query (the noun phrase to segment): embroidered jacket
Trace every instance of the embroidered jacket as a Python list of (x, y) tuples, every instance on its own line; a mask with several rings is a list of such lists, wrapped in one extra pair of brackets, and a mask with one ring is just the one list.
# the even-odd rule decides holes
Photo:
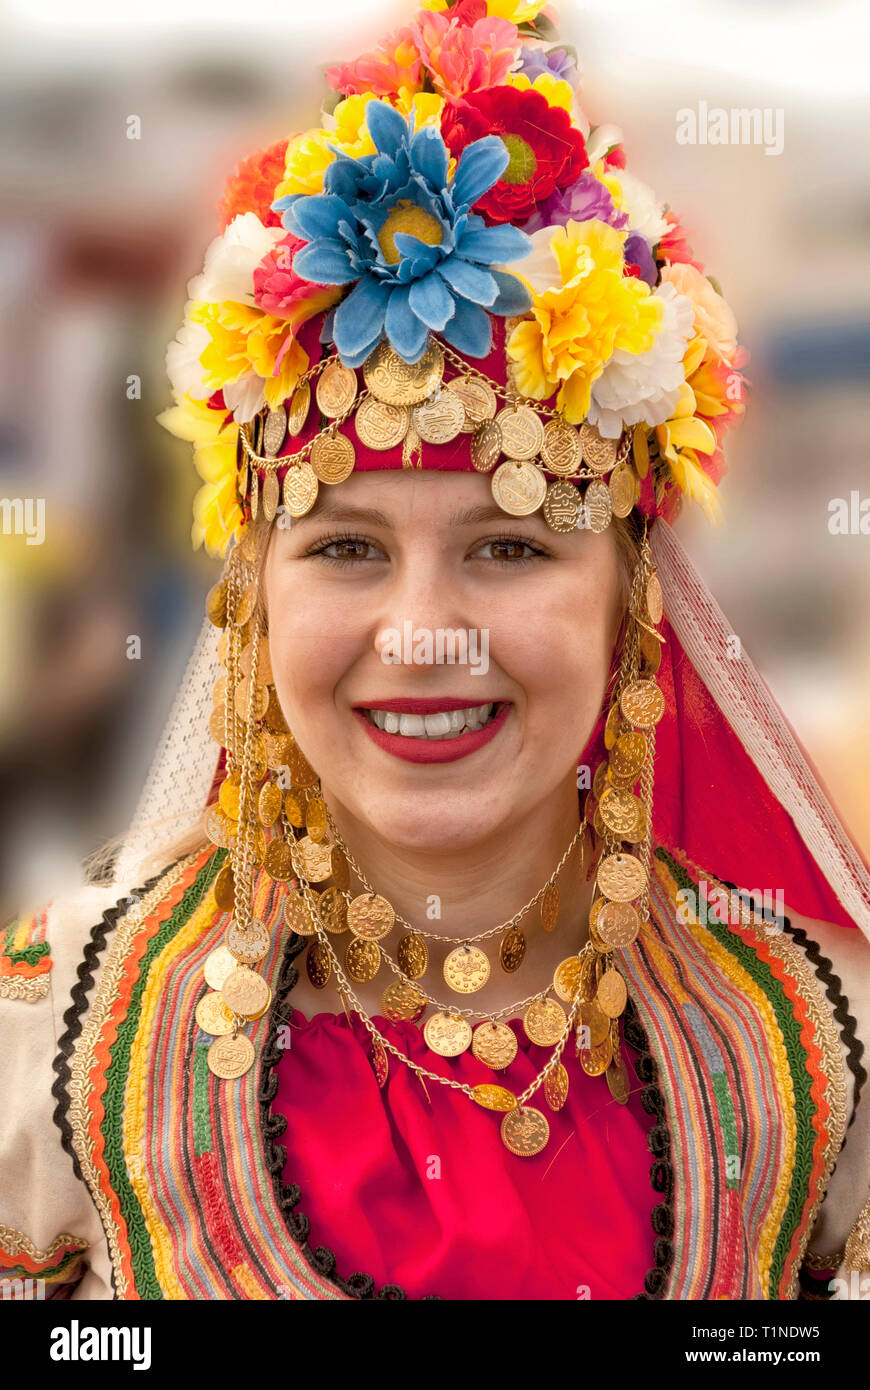
[[(115, 902), (100, 888), (81, 890), (74, 909), (48, 918), (54, 968), (49, 977), (44, 915), (7, 931), (2, 983), (16, 963), (37, 970), (38, 989), (0, 991), (0, 1032), (6, 1065), (0, 1098), (0, 1275), (41, 1281), (47, 1296), (134, 1299), (402, 1298), (403, 1290), (337, 1271), (330, 1250), (310, 1247), (303, 1193), (282, 1183), (281, 1117), (273, 1114), (279, 1029), (289, 1015), (294, 959), (305, 944), (283, 924), (284, 887), (259, 873), (253, 909), (271, 930), (271, 949), (261, 968), (273, 991), (273, 1007), (249, 1029), (258, 1060), (231, 1087), (212, 1078), (205, 1059), (210, 1041), (194, 1021), (206, 956), (222, 941), (228, 918), (215, 904), (212, 887), (227, 852), (208, 846), (173, 865), (135, 893)], [(624, 1024), (650, 1115), (651, 1182), (660, 1199), (653, 1212), (650, 1269), (639, 1298), (795, 1300), (808, 1277), (802, 1268), (810, 1237), (865, 1076), (854, 1025), (829, 964), (799, 928), (776, 926), (750, 909), (722, 924), (707, 904), (723, 886), (677, 853), (658, 848), (653, 862), (650, 922), (619, 960), (631, 997)], [(855, 1084), (844, 1066), (841, 1037)]]

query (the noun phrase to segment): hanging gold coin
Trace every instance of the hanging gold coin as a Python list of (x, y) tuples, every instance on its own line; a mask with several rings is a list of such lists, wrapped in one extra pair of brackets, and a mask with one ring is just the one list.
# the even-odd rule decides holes
[(604, 733), (605, 746), (608, 750), (612, 748), (616, 742), (623, 727), (623, 722), (618, 703), (614, 703), (610, 707), (606, 721)]
[(376, 977), (381, 965), (381, 952), (377, 943), (353, 937), (348, 941), (345, 952), (345, 968), (352, 979), (359, 983), (367, 983)]
[(406, 1021), (417, 1022), (422, 1016), (428, 1004), (427, 996), (414, 986), (400, 981), (394, 981), (384, 991), (381, 1004), (381, 1013), (392, 1022)]
[(305, 825), (308, 836), (316, 843), (322, 842), (327, 830), (327, 815), (325, 802), (318, 796), (312, 796), (308, 801), (305, 814)]
[(623, 977), (618, 970), (611, 968), (605, 971), (598, 983), (596, 998), (603, 1012), (611, 1019), (618, 1018), (624, 1011), (627, 1000), (627, 988)]
[(260, 484), (258, 471), (252, 468), (250, 479), (250, 505), (252, 520), (256, 520), (259, 513), (259, 492)]
[(575, 428), (563, 420), (557, 418), (548, 422), (544, 429), (541, 453), (543, 463), (549, 471), (564, 477), (578, 472), (582, 465), (582, 453), (579, 436)]
[(395, 914), (391, 904), (379, 894), (367, 893), (354, 897), (347, 910), (347, 919), (349, 928), (355, 935), (368, 940), (380, 940), (390, 932), (394, 924)]
[(327, 985), (331, 974), (331, 961), (328, 949), (320, 939), (310, 941), (306, 954), (306, 971), (308, 979), (314, 988), (321, 989)]
[(635, 908), (629, 903), (612, 902), (604, 904), (598, 916), (596, 928), (605, 946), (610, 949), (624, 949), (632, 944), (640, 931), (640, 918)]
[(626, 903), (637, 897), (646, 885), (647, 873), (642, 863), (632, 855), (617, 852), (602, 859), (598, 869), (598, 882), (601, 892), (607, 897), (618, 903)]
[(347, 930), (347, 916), (345, 899), (339, 889), (333, 886), (327, 888), (320, 893), (317, 906), (318, 914), (325, 930), (331, 934), (341, 934)]
[(220, 991), (224, 1003), (232, 1012), (250, 1019), (260, 1015), (268, 1005), (271, 997), (271, 991), (267, 981), (250, 967), (237, 965), (224, 981)]
[(560, 1004), (552, 998), (546, 997), (531, 1001), (522, 1020), (529, 1040), (540, 1046), (553, 1046), (560, 1040), (566, 1024), (566, 1015)]
[(225, 629), (227, 622), (227, 589), (226, 582), (221, 580), (210, 589), (206, 601), (206, 612), (210, 622), (216, 627)]
[(524, 1106), (515, 1108), (506, 1114), (502, 1122), (500, 1130), (502, 1141), (508, 1150), (518, 1156), (534, 1156), (543, 1150), (549, 1140), (549, 1125), (543, 1113), (533, 1107)]
[(255, 1054), (253, 1046), (248, 1038), (241, 1034), (217, 1037), (208, 1049), (207, 1060), (210, 1071), (221, 1079), (234, 1079), (246, 1073), (253, 1063)]
[(614, 467), (618, 446), (617, 440), (603, 438), (596, 427), (591, 422), (585, 421), (580, 430), (580, 444), (584, 463), (591, 471), (604, 474)]
[(609, 784), (608, 774), (609, 770), (608, 761), (604, 760), (598, 764), (593, 778), (592, 789), (592, 793), (596, 800), (600, 800), (603, 792)]
[(656, 573), (652, 572), (647, 583), (646, 594), (647, 611), (652, 623), (656, 626), (662, 621), (664, 609), (662, 588)]
[(655, 682), (650, 680), (637, 680), (632, 682), (623, 690), (620, 700), (621, 709), (626, 718), (633, 724), (645, 728), (651, 727), (658, 723), (664, 714), (665, 707), (664, 698)]
[(543, 472), (532, 463), (515, 459), (507, 459), (494, 473), (491, 480), (492, 494), (498, 506), (510, 515), (522, 516), (531, 514), (541, 506), (546, 495), (547, 487)]
[(322, 414), (333, 419), (343, 415), (350, 409), (356, 397), (357, 391), (357, 379), (356, 372), (337, 361), (331, 361), (319, 375), (316, 387), (316, 403)]
[(257, 586), (255, 582), (246, 586), (239, 598), (232, 620), (235, 627), (240, 628), (246, 624), (254, 612), (257, 598)]
[(240, 791), (238, 783), (228, 777), (223, 781), (219, 790), (218, 799), (220, 807), (226, 816), (233, 821), (239, 821), (239, 805)]
[(639, 637), (640, 651), (644, 664), (644, 668), (646, 676), (654, 676), (660, 667), (662, 652), (662, 642), (653, 634), (649, 632), (639, 624)]
[(243, 716), (247, 723), (251, 723), (262, 720), (266, 713), (269, 702), (269, 696), (267, 688), (261, 685), (256, 685), (252, 688), (248, 677), (244, 677), (238, 683), (235, 693), (235, 707)]
[(501, 432), (495, 421), (488, 421), (477, 427), (472, 440), (470, 450), (471, 461), (476, 471), (483, 473), (489, 473), (495, 466), (503, 451)]
[(379, 1039), (373, 1039), (370, 1050), (369, 1056), (379, 1087), (383, 1089), (388, 1078), (389, 1066), (387, 1053)]
[(614, 468), (609, 480), (609, 485), (613, 515), (619, 518), (627, 517), (634, 506), (637, 494), (637, 487), (636, 476), (632, 468), (624, 462)]
[(598, 1076), (605, 1072), (610, 1063), (612, 1056), (612, 1050), (610, 1041), (608, 1036), (601, 1043), (589, 1048), (580, 1048), (579, 1053), (579, 1059), (584, 1071), (590, 1076)]
[(213, 890), (216, 906), (223, 912), (232, 910), (235, 902), (235, 886), (233, 870), (231, 864), (225, 864), (218, 873), (214, 881)]
[(475, 992), (484, 986), (489, 978), (491, 969), (489, 960), (485, 953), (476, 946), (461, 945), (449, 952), (443, 963), (443, 977), (450, 988), (456, 992), (466, 994)]
[(226, 978), (237, 968), (237, 961), (226, 945), (222, 944), (213, 950), (206, 959), (203, 969), (203, 975), (207, 984), (212, 990), (220, 991)]
[(277, 734), (288, 734), (288, 728), (275, 687), (271, 684), (265, 687), (267, 694), (267, 706), (263, 718), (271, 731)]
[(282, 838), (276, 838), (270, 841), (266, 849), (264, 864), (266, 871), (272, 879), (278, 882), (288, 882), (294, 875), (294, 869), (291, 849), (288, 843)]
[(547, 1076), (544, 1083), (544, 1095), (550, 1109), (554, 1112), (561, 1110), (566, 1102), (569, 1089), (569, 1076), (565, 1067), (560, 1061)]
[(195, 1014), (196, 1021), (202, 1031), (213, 1036), (226, 1036), (233, 1032), (235, 1025), (234, 1021), (230, 1013), (226, 1008), (219, 993), (212, 991), (202, 997), (196, 1005)]
[(309, 383), (303, 383), (294, 392), (287, 410), (287, 431), (290, 436), (297, 437), (302, 432), (310, 409), (311, 393)]
[(620, 1057), (619, 1061), (613, 1060), (606, 1070), (606, 1079), (613, 1099), (620, 1104), (627, 1103), (630, 1091), (629, 1075), (624, 1061)]
[(296, 843), (296, 847), (301, 859), (303, 871), (306, 878), (315, 883), (323, 882), (331, 876), (331, 846), (324, 841), (315, 844), (307, 835), (300, 838)]
[(264, 959), (268, 952), (270, 941), (269, 932), (262, 920), (253, 917), (246, 928), (242, 928), (234, 918), (229, 924), (225, 936), (226, 945), (237, 962), (242, 962), (247, 965), (255, 965)]
[(499, 948), (499, 964), (506, 973), (513, 973), (518, 969), (524, 958), (526, 950), (526, 942), (524, 934), (519, 927), (507, 928), (502, 938)]
[(220, 848), (229, 848), (233, 843), (236, 833), (236, 825), (218, 805), (212, 805), (206, 812), (204, 826), (207, 837), (213, 844)]
[(647, 739), (641, 730), (632, 730), (621, 735), (614, 744), (610, 752), (610, 769), (612, 777), (622, 784), (633, 785), (639, 777), (645, 763), (648, 750)]
[(530, 460), (540, 453), (544, 442), (544, 428), (540, 418), (534, 410), (527, 406), (522, 405), (517, 407), (508, 406), (501, 410), (495, 418), (501, 433), (503, 450), (508, 457), (514, 460)]
[(458, 1056), (469, 1048), (472, 1038), (472, 1028), (465, 1018), (439, 1010), (427, 1019), (423, 1028), (424, 1039), (428, 1047), (438, 1055), (446, 1057)]
[(581, 513), (581, 499), (578, 489), (573, 483), (561, 481), (547, 485), (542, 511), (544, 518), (549, 527), (558, 533), (566, 534), (576, 529)]
[(313, 507), (317, 499), (319, 484), (317, 475), (309, 462), (304, 461), (290, 465), (285, 474), (283, 484), (283, 496), (284, 504), (291, 517), (299, 518), (307, 514)]
[(310, 465), (317, 479), (322, 483), (329, 485), (336, 485), (347, 479), (353, 471), (356, 457), (353, 442), (345, 435), (337, 432), (320, 434), (312, 446), (310, 457)]
[(266, 474), (264, 481), (262, 498), (264, 515), (267, 521), (272, 521), (276, 514), (280, 499), (280, 487), (277, 476), (274, 470), (269, 470)]
[(290, 740), (284, 747), (286, 764), (290, 771), (292, 783), (295, 788), (309, 788), (314, 786), (318, 780), (318, 775), (294, 740)]
[(580, 1003), (576, 1017), (578, 1026), (582, 1026), (585, 1031), (586, 1045), (592, 1047), (598, 1046), (609, 1036), (610, 1028), (610, 1019), (596, 999)]
[(378, 451), (385, 451), (398, 446), (407, 434), (410, 422), (410, 413), (405, 405), (391, 405), (372, 396), (367, 396), (361, 403), (354, 417), (354, 424), (358, 438), (365, 447)]
[(397, 946), (396, 959), (400, 970), (411, 979), (418, 979), (424, 975), (428, 966), (429, 954), (425, 939), (421, 934), (411, 931), (402, 936)]
[(516, 1105), (516, 1099), (512, 1092), (504, 1087), (489, 1083), (476, 1084), (472, 1089), (473, 1099), (484, 1108), (495, 1111), (504, 1112), (513, 1110)]
[(464, 406), (457, 395), (450, 391), (442, 390), (439, 395), (414, 408), (412, 412), (412, 424), (423, 441), (435, 444), (443, 444), (452, 441), (461, 432), (465, 419)]
[(600, 481), (593, 481), (587, 486), (584, 498), (586, 525), (593, 533), (599, 534), (606, 530), (612, 520), (612, 506), (610, 492), (606, 484)]
[(544, 930), (551, 933), (557, 927), (560, 909), (560, 896), (558, 886), (554, 883), (549, 883), (543, 891), (540, 906), (541, 923)]
[(568, 1003), (572, 1002), (579, 988), (583, 966), (583, 961), (579, 956), (575, 955), (564, 959), (556, 968), (553, 979), (554, 990), (560, 999)]
[(268, 781), (261, 787), (258, 799), (258, 818), (261, 824), (267, 828), (272, 826), (279, 817), (282, 807), (282, 794), (278, 785), (272, 781)]
[(331, 861), (333, 883), (342, 893), (348, 890), (350, 878), (348, 862), (343, 852), (337, 847), (333, 847)]
[(615, 838), (634, 840), (633, 830), (640, 825), (640, 817), (643, 812), (643, 805), (633, 793), (627, 789), (611, 786), (604, 789), (599, 805), (602, 821)]
[(490, 1020), (481, 1022), (474, 1030), (471, 1047), (473, 1055), (485, 1065), (494, 1070), (505, 1070), (513, 1061), (517, 1054), (518, 1043), (515, 1031), (508, 1025)]
[(497, 407), (497, 398), (489, 383), (479, 377), (468, 375), (453, 380), (445, 384), (446, 389), (454, 393), (462, 403), (465, 415), (462, 431), (470, 434), (480, 425), (494, 418)]
[(364, 363), (363, 370), (365, 384), (374, 396), (390, 404), (399, 405), (416, 405), (427, 399), (441, 382), (444, 368), (444, 355), (439, 345), (430, 337), (422, 357), (414, 364), (406, 363), (387, 342), (382, 342)]
[(304, 824), (304, 793), (286, 792), (284, 799), (284, 811), (291, 825), (300, 829)]

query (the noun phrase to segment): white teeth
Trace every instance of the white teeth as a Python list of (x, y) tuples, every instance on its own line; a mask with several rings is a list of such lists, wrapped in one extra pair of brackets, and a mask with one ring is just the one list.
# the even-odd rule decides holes
[(427, 715), (399, 714), (392, 711), (369, 709), (367, 713), (373, 723), (386, 732), (406, 737), (440, 740), (458, 737), (465, 732), (482, 728), (494, 716), (495, 704), (488, 704), (450, 711), (443, 711)]

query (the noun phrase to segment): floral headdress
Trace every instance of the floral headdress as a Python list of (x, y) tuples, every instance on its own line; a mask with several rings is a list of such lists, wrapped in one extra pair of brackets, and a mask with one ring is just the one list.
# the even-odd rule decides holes
[(424, 467), (492, 472), (493, 494), (506, 511), (521, 515), (538, 508), (557, 530), (602, 529), (614, 514), (675, 515), (685, 494), (716, 519), (724, 433), (744, 412), (746, 350), (738, 346), (735, 315), (691, 252), (677, 217), (627, 167), (618, 129), (589, 123), (579, 104), (577, 58), (559, 45), (540, 4), (506, 0), (465, 0), (443, 9), (435, 2), (370, 52), (326, 71), (336, 99), (322, 111), (321, 124), (245, 159), (230, 179), (220, 208), (221, 228), (189, 290), (185, 321), (166, 357), (176, 405), (159, 416), (168, 430), (192, 442), (203, 485), (195, 499), (194, 543), (220, 555), (259, 511), (305, 514), (322, 484), (338, 483), (356, 468)]

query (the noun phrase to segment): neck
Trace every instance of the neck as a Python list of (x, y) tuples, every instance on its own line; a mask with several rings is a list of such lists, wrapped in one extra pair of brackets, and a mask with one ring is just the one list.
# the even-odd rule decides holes
[[(461, 941), (509, 920), (545, 885), (577, 832), (580, 816), (577, 791), (572, 778), (538, 805), (471, 846), (460, 845), (436, 850), (416, 849), (396, 845), (323, 791), (339, 832), (374, 890), (390, 902), (395, 911), (416, 927)], [(555, 881), (559, 891), (560, 911), (553, 952), (557, 961), (577, 950), (587, 936), (586, 923), (593, 888), (579, 872), (582, 840), (576, 844)], [(531, 946), (536, 938), (549, 936), (541, 929), (539, 904), (527, 912), (519, 924)], [(353, 891), (362, 891), (355, 875), (351, 874)]]

